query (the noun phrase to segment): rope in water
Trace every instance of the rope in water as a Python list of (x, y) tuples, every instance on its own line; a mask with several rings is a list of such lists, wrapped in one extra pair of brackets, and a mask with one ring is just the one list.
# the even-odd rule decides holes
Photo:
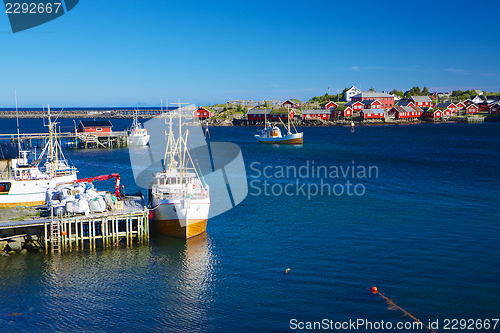
[(395, 308), (400, 310), (406, 315), (413, 319), (416, 322), (420, 322), (426, 328), (431, 332), (436, 333), (435, 331), (426, 325), (410, 313), (405, 310), (399, 306), (393, 301), (378, 291), (376, 287), (372, 287), (372, 293), (377, 294), (385, 300), (387, 304), (389, 304), (391, 308)]

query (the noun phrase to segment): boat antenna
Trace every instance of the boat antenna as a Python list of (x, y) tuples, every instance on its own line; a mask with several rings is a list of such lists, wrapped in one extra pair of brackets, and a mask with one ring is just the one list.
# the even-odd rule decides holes
[(17, 91), (15, 88), (15, 98), (16, 108), (17, 126), (17, 130), (18, 148), (18, 153), (21, 154), (21, 147), (20, 138), (19, 121), (18, 109), (17, 96)]

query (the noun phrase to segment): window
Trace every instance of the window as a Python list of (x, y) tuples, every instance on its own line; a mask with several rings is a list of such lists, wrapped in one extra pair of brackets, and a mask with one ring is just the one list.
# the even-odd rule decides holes
[(101, 132), (102, 130), (102, 128), (96, 128), (97, 133), (98, 132)]

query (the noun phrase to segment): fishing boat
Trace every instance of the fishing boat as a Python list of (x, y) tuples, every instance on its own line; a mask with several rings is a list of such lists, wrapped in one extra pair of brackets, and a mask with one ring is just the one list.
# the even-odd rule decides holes
[(48, 109), (48, 121), (49, 135), (48, 140), (41, 153), (37, 156), (30, 151), (26, 150), (22, 150), (19, 138), (19, 128), (18, 131), (18, 144), (2, 144), (0, 148), (0, 207), (35, 206), (44, 204), (47, 188), (55, 187), (63, 184), (74, 182), (77, 178), (77, 172), (76, 168), (68, 163), (62, 152), (61, 145), (57, 139), (56, 122), (51, 122), (50, 107)]
[(254, 135), (255, 140), (260, 143), (283, 144), (303, 144), (303, 133), (296, 130), (294, 125), (295, 133), (291, 133), (290, 114), (290, 110), (287, 110), (287, 117), (288, 121), (286, 126), (280, 118), (279, 118), (286, 132), (284, 136), (279, 127), (267, 122), (267, 114), (264, 115), (265, 121), (265, 127), (260, 134)]
[(172, 126), (172, 112), (170, 112), (169, 132), (167, 138), (167, 144), (163, 161), (163, 171), (155, 174), (149, 195), (150, 195), (152, 218), (151, 218), (153, 230), (159, 233), (184, 239), (188, 239), (204, 233), (206, 228), (210, 205), (209, 187), (204, 181), (200, 170), (195, 167), (187, 145), (189, 132), (182, 133), (181, 107), (179, 102), (179, 131), (178, 136), (176, 140)]
[(138, 120), (137, 115), (135, 111), (132, 125), (130, 129), (130, 133), (128, 137), (129, 142), (129, 146), (145, 146), (147, 145), (149, 141), (150, 135), (148, 135), (147, 131)]

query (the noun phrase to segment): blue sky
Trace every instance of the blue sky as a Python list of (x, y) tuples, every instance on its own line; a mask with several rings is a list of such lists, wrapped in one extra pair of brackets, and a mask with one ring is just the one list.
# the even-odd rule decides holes
[(499, 1), (419, 1), (411, 4), (403, 1), (234, 1), (82, 0), (73, 10), (53, 21), (26, 31), (13, 34), (4, 10), (0, 16), (0, 107), (14, 105), (14, 89), (16, 89), (20, 106), (49, 104), (53, 106), (133, 106), (137, 103), (159, 104), (161, 99), (177, 100), (204, 105), (236, 99), (280, 99), (297, 98), (304, 101), (314, 96), (353, 85), (365, 90), (373, 87), (378, 91), (407, 90), (416, 85), (428, 87), (430, 91), (464, 90), (473, 88), (488, 91), (500, 91), (500, 74), (498, 24)]

